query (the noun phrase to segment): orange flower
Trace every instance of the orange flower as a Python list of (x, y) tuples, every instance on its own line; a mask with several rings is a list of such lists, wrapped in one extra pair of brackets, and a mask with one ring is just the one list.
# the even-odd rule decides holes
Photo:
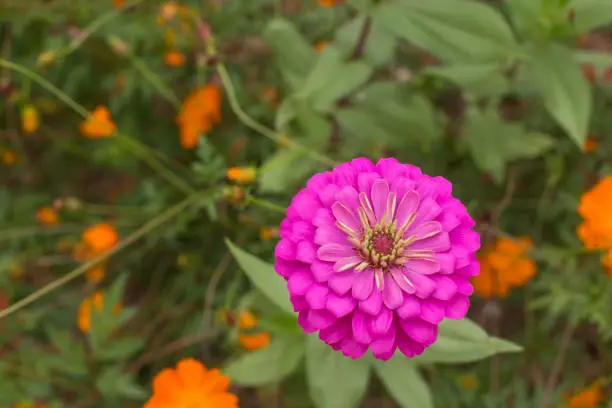
[(113, 0), (113, 4), (115, 8), (119, 8), (122, 7), (125, 2), (125, 0)]
[(591, 386), (581, 391), (576, 393), (570, 397), (566, 398), (566, 404), (568, 408), (594, 408), (598, 407), (603, 398), (603, 391), (602, 386), (600, 381), (595, 381)]
[(33, 105), (27, 105), (22, 109), (21, 114), (22, 128), (25, 134), (30, 134), (36, 132), (38, 129), (40, 124), (39, 121), (39, 115), (37, 110)]
[(0, 148), (0, 162), (1, 162), (6, 166), (11, 166), (15, 164), (16, 162), (16, 156), (11, 150), (3, 148)]
[(87, 271), (85, 276), (87, 281), (88, 281), (95, 284), (99, 283), (104, 279), (105, 275), (106, 268), (106, 264), (104, 262), (95, 266)]
[(240, 184), (247, 184), (252, 182), (256, 177), (256, 169), (252, 168), (233, 167), (227, 170), (227, 178), (232, 181), (234, 181)]
[(198, 89), (197, 89), (186, 98), (176, 119), (178, 125), (180, 129), (180, 143), (183, 148), (190, 149), (196, 147), (199, 138), (202, 134), (210, 132), (215, 124), (221, 122), (221, 102), (222, 92), (220, 88), (213, 84), (208, 84)]
[(116, 132), (116, 125), (111, 119), (110, 111), (104, 106), (100, 105), (95, 109), (85, 121), (81, 123), (80, 130), (82, 135), (91, 139), (95, 139), (111, 137)]
[(238, 325), (241, 332), (238, 337), (239, 342), (244, 349), (252, 351), (267, 347), (270, 343), (270, 334), (264, 331), (256, 333), (247, 332), (257, 327), (258, 320), (255, 315), (247, 311), (242, 311), (239, 316), (239, 320)]
[(533, 245), (531, 240), (527, 237), (520, 237), (515, 240), (504, 238), (497, 240), (494, 247), (485, 247), (483, 253), (479, 256), (480, 264), (480, 274), (472, 278), (472, 283), (477, 294), (482, 298), (487, 299), (494, 296), (501, 297), (506, 297), (512, 287), (519, 287), (524, 285), (535, 275), (537, 267), (534, 261), (529, 257), (528, 252)]
[(86, 245), (88, 252), (94, 255), (94, 256), (106, 252), (114, 247), (117, 243), (119, 238), (115, 228), (111, 225), (106, 223), (100, 223), (87, 228), (82, 235), (82, 242)]
[(318, 52), (322, 52), (329, 43), (330, 42), (322, 41), (321, 42), (317, 42), (314, 46), (315, 50)]
[(168, 50), (164, 55), (164, 61), (168, 66), (173, 67), (179, 67), (185, 64), (185, 57), (180, 51), (174, 50)]
[(319, 5), (323, 7), (331, 7), (341, 3), (345, 1), (343, 0), (317, 0)]
[(43, 207), (37, 210), (36, 217), (38, 222), (43, 225), (55, 225), (59, 223), (59, 218), (56, 212), (53, 208), (49, 207)]
[(262, 227), (260, 230), (260, 239), (264, 241), (268, 241), (277, 236), (278, 236), (278, 230), (274, 228), (266, 227)]
[(144, 406), (145, 408), (238, 408), (238, 397), (228, 391), (230, 383), (229, 378), (225, 376), (217, 369), (208, 369), (197, 360), (189, 358), (182, 360), (177, 364), (176, 369), (164, 369), (157, 374), (153, 381), (153, 395)]
[[(77, 323), (78, 326), (81, 331), (86, 334), (90, 332), (91, 325), (92, 305), (97, 312), (101, 312), (104, 304), (104, 296), (103, 292), (97, 291), (90, 296), (84, 299), (79, 306), (78, 310)], [(121, 305), (115, 305), (113, 309), (113, 314), (119, 314), (122, 308)]]
[(176, 3), (172, 1), (165, 3), (161, 6), (160, 12), (160, 16), (165, 20), (171, 20), (176, 14), (178, 10), (178, 7)]
[(590, 153), (597, 151), (598, 145), (597, 141), (593, 138), (589, 136), (585, 141), (584, 148), (583, 148), (585, 152)]
[(584, 220), (577, 228), (577, 234), (588, 250), (606, 250), (601, 261), (609, 276), (612, 277), (612, 215), (609, 210), (612, 203), (612, 176), (607, 176), (599, 181), (592, 189), (584, 193), (579, 201), (578, 212)]

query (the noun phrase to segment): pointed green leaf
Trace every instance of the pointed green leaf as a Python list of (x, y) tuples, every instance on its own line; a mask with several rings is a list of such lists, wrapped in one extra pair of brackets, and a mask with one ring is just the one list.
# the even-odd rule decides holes
[[(259, 171), (260, 192), (272, 192), (277, 193), (290, 190), (303, 181), (306, 177), (310, 175), (319, 167), (318, 163), (308, 156), (307, 152), (302, 149), (292, 148), (289, 148), (280, 150), (268, 158), (261, 167)], [(291, 167), (291, 171), (286, 170)]]
[(403, 408), (434, 408), (433, 399), (429, 385), (424, 380), (419, 372), (418, 367), (412, 360), (397, 352), (396, 355), (388, 361), (384, 361), (376, 360), (374, 364), (375, 370), (384, 386), (398, 404)]
[(573, 24), (578, 33), (588, 32), (594, 29), (607, 25), (612, 24), (612, 3), (608, 0), (572, 0), (567, 7), (568, 10), (572, 10), (575, 16)]
[(229, 239), (224, 240), (230, 251), (253, 285), (263, 293), (268, 299), (274, 303), (284, 311), (293, 314), (294, 312), (293, 307), (289, 299), (288, 291), (285, 282), (282, 277), (275, 272), (273, 266), (248, 253), (234, 245)]
[(359, 406), (367, 390), (371, 368), (370, 364), (364, 358), (353, 360), (334, 350), (314, 335), (310, 335), (307, 340), (306, 353), (306, 371), (311, 397), (317, 408), (355, 408)]

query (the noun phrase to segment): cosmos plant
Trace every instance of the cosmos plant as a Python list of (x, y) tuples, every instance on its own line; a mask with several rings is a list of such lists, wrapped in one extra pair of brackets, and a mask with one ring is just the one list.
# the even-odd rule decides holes
[(444, 178), (424, 175), (419, 168), (390, 159), (382, 159), (375, 165), (367, 159), (359, 158), (338, 166), (331, 171), (314, 175), (292, 200), (280, 229), (281, 240), (275, 250), (275, 269), (286, 281), (292, 303), (300, 325), (307, 333), (318, 332), (319, 338), (333, 348), (354, 359), (360, 358), (369, 348), (376, 359), (389, 360), (398, 349), (408, 357), (419, 355), (437, 339), (439, 323), (444, 319), (461, 319), (467, 314), (473, 289), (469, 279), (479, 273), (479, 265), (474, 253), (480, 248), (480, 238), (473, 229), (474, 222), (461, 202), (452, 196), (452, 184)]

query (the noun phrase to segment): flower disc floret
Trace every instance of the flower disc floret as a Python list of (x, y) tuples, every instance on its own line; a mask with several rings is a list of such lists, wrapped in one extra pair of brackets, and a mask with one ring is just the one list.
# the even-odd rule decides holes
[(469, 279), (479, 273), (479, 264), (474, 254), (480, 247), (479, 235), (473, 230), (474, 222), (461, 202), (451, 195), (452, 186), (445, 178), (425, 176), (417, 167), (400, 163), (393, 159), (382, 159), (375, 165), (367, 159), (361, 158), (340, 165), (331, 171), (314, 175), (292, 201), (280, 228), (281, 239), (275, 250), (275, 270), (286, 279), (291, 301), (298, 316), (298, 322), (306, 332), (319, 332), (319, 338), (351, 358), (360, 358), (369, 348), (375, 357), (384, 360), (391, 358), (397, 349), (409, 357), (420, 354), (436, 340), (439, 323), (445, 318), (462, 319), (469, 308), (469, 296), (474, 291)]

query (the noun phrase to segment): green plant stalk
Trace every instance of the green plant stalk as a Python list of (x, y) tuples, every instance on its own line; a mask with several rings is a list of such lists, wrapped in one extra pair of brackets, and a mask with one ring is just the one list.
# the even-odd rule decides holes
[(51, 282), (40, 289), (7, 308), (0, 311), (0, 320), (20, 310), (34, 302), (45, 295), (61, 287), (77, 278), (85, 273), (94, 266), (103, 261), (118, 253), (142, 238), (155, 229), (176, 216), (204, 195), (204, 192), (196, 192), (168, 209), (144, 225), (120, 242), (111, 250), (106, 252), (87, 262), (82, 264), (74, 270), (58, 279)]

